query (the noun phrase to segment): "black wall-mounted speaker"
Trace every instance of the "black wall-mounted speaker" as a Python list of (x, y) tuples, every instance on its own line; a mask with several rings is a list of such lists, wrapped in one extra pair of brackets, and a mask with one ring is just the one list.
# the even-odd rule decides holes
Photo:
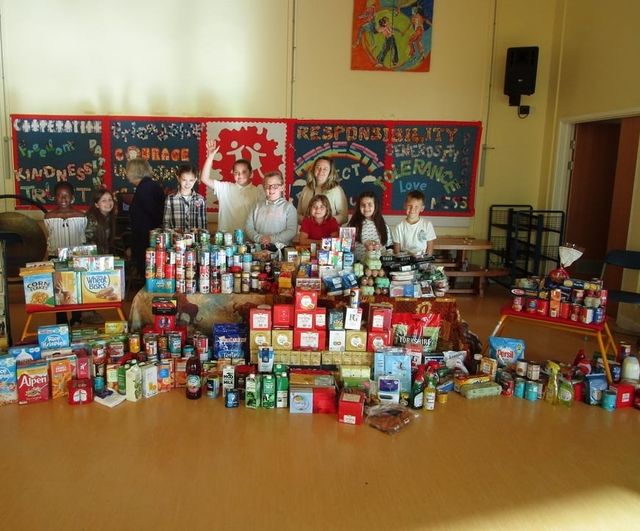
[(504, 94), (509, 96), (530, 95), (534, 94), (535, 90), (539, 47), (513, 47), (507, 49), (504, 89)]

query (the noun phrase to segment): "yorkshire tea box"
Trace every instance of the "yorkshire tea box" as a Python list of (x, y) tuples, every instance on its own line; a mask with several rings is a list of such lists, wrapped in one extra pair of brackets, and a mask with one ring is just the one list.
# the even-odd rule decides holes
[(81, 296), (83, 304), (107, 303), (122, 300), (122, 280), (120, 271), (111, 271), (107, 272), (80, 272), (81, 284)]
[(50, 272), (46, 273), (22, 274), (21, 270), (21, 275), (23, 278), (23, 285), (25, 297), (25, 307), (27, 312), (32, 311), (38, 311), (51, 309), (55, 306), (53, 274)]
[(53, 275), (54, 282), (55, 304), (59, 306), (64, 305), (72, 305), (80, 303), (80, 298), (79, 273), (72, 270), (62, 270), (58, 271), (55, 271)]

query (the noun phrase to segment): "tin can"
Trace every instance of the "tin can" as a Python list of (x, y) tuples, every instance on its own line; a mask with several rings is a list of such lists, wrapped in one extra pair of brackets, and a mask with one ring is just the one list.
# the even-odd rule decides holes
[(516, 378), (514, 386), (514, 396), (518, 398), (524, 398), (525, 392), (525, 379), (523, 378)]
[(209, 275), (204, 277), (200, 277), (198, 284), (198, 292), (202, 294), (208, 294), (211, 292)]
[(185, 267), (182, 265), (176, 265), (175, 270), (175, 278), (177, 281), (181, 280), (185, 280), (186, 276), (185, 275)]
[(153, 248), (147, 248), (145, 252), (145, 268), (147, 269), (151, 268), (155, 268), (156, 260), (156, 250)]
[(235, 243), (239, 245), (243, 245), (244, 243), (244, 231), (241, 229), (235, 229), (234, 233), (234, 237)]
[(611, 375), (612, 382), (617, 383), (621, 382), (621, 363), (620, 363), (616, 361), (609, 361), (609, 367)]
[(239, 406), (239, 393), (238, 389), (230, 389), (226, 391), (225, 402), (225, 407), (230, 408), (234, 408)]
[(232, 257), (232, 261), (231, 265), (234, 267), (242, 267), (242, 256), (239, 254), (234, 254)]
[(241, 293), (249, 293), (250, 291), (250, 273), (243, 273), (245, 272), (241, 273)]
[(207, 267), (210, 265), (211, 255), (210, 251), (208, 249), (204, 250), (200, 250), (198, 254), (198, 262), (201, 266), (206, 265)]
[(153, 355), (153, 356), (157, 355), (158, 349), (158, 344), (157, 337), (147, 337), (149, 338), (145, 338), (145, 353), (148, 355)]
[(559, 317), (562, 319), (568, 319), (570, 318), (571, 310), (571, 304), (568, 302), (561, 302), (560, 305)]
[(229, 294), (233, 293), (234, 281), (233, 274), (229, 273), (223, 273), (221, 276), (221, 294)]
[(209, 376), (206, 381), (206, 397), (215, 399), (219, 397), (220, 391), (220, 376)]
[(600, 302), (601, 306), (606, 306), (607, 301), (608, 297), (608, 290), (606, 289), (600, 289), (597, 293), (600, 299)]
[(234, 273), (233, 276), (233, 293), (239, 294), (242, 290), (242, 280), (241, 273)]
[(359, 308), (360, 302), (361, 293), (359, 288), (355, 287), (350, 289), (350, 307), (353, 308)]
[(167, 347), (169, 351), (172, 355), (176, 353), (179, 357), (181, 353), (182, 343), (182, 338), (180, 333), (170, 332), (167, 336)]
[(512, 310), (517, 311), (519, 312), (523, 310), (524, 304), (524, 297), (519, 295), (513, 297), (512, 308)]
[(194, 280), (196, 277), (196, 270), (195, 266), (185, 266), (185, 280)]
[(509, 373), (506, 378), (502, 379), (501, 383), (502, 390), (501, 395), (509, 397), (513, 396), (515, 388), (515, 382)]
[(158, 350), (164, 350), (168, 349), (168, 337), (164, 334), (158, 336), (157, 341), (157, 346)]
[(149, 246), (155, 248), (157, 244), (157, 236), (160, 231), (158, 230), (160, 229), (153, 229), (148, 233), (149, 238), (148, 242)]
[(219, 294), (221, 291), (220, 278), (219, 274), (215, 273), (216, 274), (212, 274), (210, 284), (210, 293), (215, 294)]
[(207, 247), (207, 249), (210, 244), (211, 238), (210, 232), (206, 229), (199, 229), (198, 234), (198, 240), (201, 247)]
[(526, 376), (528, 380), (535, 381), (537, 381), (540, 377), (540, 365), (537, 363), (533, 362), (529, 362), (527, 366), (527, 372)]
[(259, 292), (260, 288), (259, 276), (259, 272), (251, 272), (251, 277), (250, 284), (251, 292)]
[(105, 380), (103, 376), (96, 376), (93, 383), (94, 385), (94, 390), (96, 394), (100, 394), (104, 392), (105, 386)]
[(191, 249), (187, 249), (184, 254), (184, 265), (187, 267), (194, 267), (196, 264), (196, 254), (195, 250)]
[(176, 266), (168, 263), (164, 265), (164, 277), (165, 279), (169, 279), (171, 280), (175, 278), (176, 274)]
[(578, 322), (580, 318), (580, 315), (582, 307), (580, 304), (572, 304), (571, 306), (570, 319), (571, 321)]
[(594, 313), (593, 320), (594, 323), (601, 324), (605, 322), (606, 316), (605, 308), (603, 307), (599, 307), (594, 309)]
[(177, 238), (174, 243), (174, 247), (177, 253), (180, 254), (184, 253), (187, 247), (187, 243), (185, 239), (183, 238)]
[(516, 363), (515, 372), (516, 370), (516, 375), (524, 378), (527, 374), (528, 362), (525, 360), (517, 360)]
[(549, 306), (549, 301), (545, 299), (538, 299), (536, 303), (536, 310), (537, 314), (542, 315), (546, 315), (548, 314)]
[(448, 392), (445, 391), (437, 393), (437, 399), (438, 403), (442, 404), (446, 404), (448, 400)]
[(631, 354), (631, 344), (627, 342), (623, 341), (619, 341), (619, 358), (620, 362), (623, 362), (625, 358), (630, 356)]
[(537, 299), (535, 298), (526, 298), (526, 312), (529, 313), (536, 313), (537, 307)]
[(584, 324), (590, 324), (593, 322), (593, 318), (594, 312), (593, 308), (583, 307), (582, 308), (580, 314), (580, 322)]
[(129, 352), (134, 353), (134, 354), (140, 352), (140, 335), (137, 333), (130, 333), (128, 336), (128, 344)]
[(186, 292), (186, 280), (184, 279), (179, 279), (177, 280), (176, 281), (176, 292), (182, 294)]
[(190, 294), (195, 294), (197, 291), (197, 282), (194, 277), (194, 279), (189, 280), (185, 280), (185, 294), (189, 295)]
[(205, 278), (203, 277), (209, 278), (211, 273), (211, 267), (207, 264), (201, 264), (198, 268), (198, 273), (200, 278)]
[(534, 401), (538, 400), (538, 382), (534, 381), (526, 381), (525, 386), (525, 399), (530, 401)]
[(217, 246), (222, 246), (224, 243), (224, 236), (223, 232), (219, 231), (217, 231), (214, 236), (214, 244)]
[(616, 407), (617, 394), (615, 390), (608, 389), (608, 390), (603, 391), (602, 395), (601, 404), (602, 408), (608, 411), (613, 411)]
[(575, 304), (580, 304), (583, 302), (584, 298), (584, 289), (578, 289), (574, 288), (571, 293), (571, 301)]
[(232, 246), (234, 242), (233, 241), (233, 234), (229, 232), (225, 232), (227, 233), (224, 233), (224, 245), (228, 247), (228, 246)]

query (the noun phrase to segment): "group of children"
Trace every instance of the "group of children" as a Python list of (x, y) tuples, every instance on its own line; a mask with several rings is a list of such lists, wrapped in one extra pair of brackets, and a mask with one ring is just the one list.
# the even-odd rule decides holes
[[(316, 187), (306, 186), (303, 194), (307, 194), (299, 212), (285, 197), (285, 179), (280, 171), (265, 173), (262, 188), (251, 183), (252, 166), (246, 159), (236, 160), (233, 167), (234, 183), (213, 179), (210, 174), (218, 147), (213, 140), (207, 143), (207, 157), (202, 170), (202, 182), (216, 194), (219, 204), (218, 231), (229, 232), (243, 228), (248, 239), (274, 252), (292, 243), (297, 235), (299, 244), (305, 245), (338, 235), (342, 224), (356, 229), (355, 257), (359, 261), (366, 251), (378, 251), (385, 248), (417, 254), (431, 255), (436, 234), (430, 221), (421, 216), (425, 209), (425, 199), (420, 191), (409, 192), (405, 201), (406, 218), (391, 230), (382, 216), (378, 197), (370, 191), (362, 192), (356, 200), (354, 213), (345, 225), (346, 211), (336, 218), (331, 199), (325, 194), (317, 193), (317, 185), (327, 181), (325, 174), (332, 175), (333, 163), (324, 157), (315, 162), (309, 181)], [(198, 180), (196, 169), (189, 164), (180, 166), (177, 171), (178, 190), (165, 197), (164, 189), (153, 179), (150, 165), (145, 159), (129, 160), (126, 170), (127, 178), (136, 188), (130, 209), (132, 259), (139, 271), (143, 271), (149, 231), (158, 227), (187, 231), (207, 227), (205, 198), (194, 189)], [(73, 206), (74, 190), (69, 182), (58, 182), (54, 190), (56, 207), (45, 215), (49, 256), (57, 256), (57, 248), (96, 243), (100, 254), (113, 254), (116, 217), (115, 196), (107, 189), (98, 190), (86, 214)], [(336, 182), (330, 189), (339, 189), (336, 198), (345, 194)], [(80, 319), (74, 312), (72, 324)]]

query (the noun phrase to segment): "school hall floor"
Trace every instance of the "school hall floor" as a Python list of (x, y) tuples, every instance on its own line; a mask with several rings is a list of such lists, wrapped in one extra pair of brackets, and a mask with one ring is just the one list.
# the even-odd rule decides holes
[[(367, 426), (344, 426), (328, 415), (291, 415), (286, 411), (225, 409), (222, 399), (189, 401), (178, 390), (154, 398), (109, 409), (96, 404), (71, 408), (64, 399), (28, 406), (0, 407), (0, 477), (2, 481), (2, 528), (111, 530), (116, 529), (368, 529), (637, 529), (640, 515), (640, 410), (630, 409), (611, 412), (579, 403), (568, 409), (504, 396), (470, 401), (454, 394), (433, 412), (425, 412), (403, 432), (390, 437)], [(578, 349), (596, 350), (595, 341), (578, 335), (511, 324), (508, 335), (527, 340), (527, 358), (572, 360)], [(497, 322), (499, 307), (508, 300), (505, 288), (491, 284), (484, 299), (469, 296), (457, 298), (461, 315), (484, 341)], [(13, 338), (18, 337), (24, 320), (21, 286), (11, 286)], [(617, 339), (631, 340), (635, 350), (636, 337), (617, 335)]]

